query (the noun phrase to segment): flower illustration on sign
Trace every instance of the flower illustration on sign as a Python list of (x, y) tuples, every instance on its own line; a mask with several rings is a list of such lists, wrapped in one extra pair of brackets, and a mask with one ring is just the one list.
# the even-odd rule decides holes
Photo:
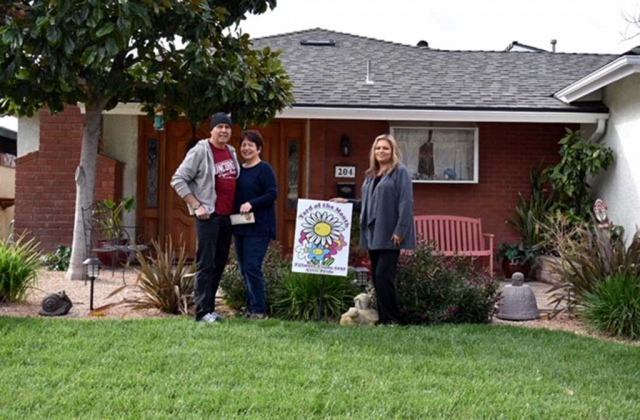
[(302, 230), (298, 241), (300, 245), (296, 247), (296, 251), (300, 259), (305, 259), (310, 263), (316, 265), (321, 264), (329, 267), (334, 261), (334, 256), (347, 245), (344, 237), (342, 233), (345, 229), (345, 224), (337, 217), (325, 211), (317, 211), (307, 216), (302, 224)]

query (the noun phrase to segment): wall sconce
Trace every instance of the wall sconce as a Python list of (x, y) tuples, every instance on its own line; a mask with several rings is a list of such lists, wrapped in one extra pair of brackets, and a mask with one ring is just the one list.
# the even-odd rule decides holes
[(94, 289), (94, 283), (95, 279), (99, 276), (101, 265), (100, 260), (96, 258), (88, 258), (82, 263), (86, 268), (88, 276), (90, 280), (90, 310), (93, 311)]
[(342, 156), (350, 156), (351, 152), (351, 141), (347, 135), (346, 134), (341, 137), (340, 143), (340, 147)]

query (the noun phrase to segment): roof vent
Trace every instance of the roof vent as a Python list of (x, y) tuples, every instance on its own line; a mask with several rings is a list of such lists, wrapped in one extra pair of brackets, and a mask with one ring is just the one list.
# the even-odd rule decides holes
[(300, 41), (300, 45), (305, 46), (328, 46), (333, 47), (337, 44), (335, 40), (325, 39), (320, 39), (318, 40), (302, 40)]
[(374, 84), (374, 81), (372, 80), (371, 73), (371, 60), (367, 60), (366, 63), (366, 75), (365, 84)]
[(429, 48), (429, 46), (428, 42), (424, 40), (420, 40), (417, 44), (418, 47)]
[(556, 47), (557, 41), (556, 39), (552, 39), (550, 42), (552, 47), (552, 52), (555, 53), (556, 51)]

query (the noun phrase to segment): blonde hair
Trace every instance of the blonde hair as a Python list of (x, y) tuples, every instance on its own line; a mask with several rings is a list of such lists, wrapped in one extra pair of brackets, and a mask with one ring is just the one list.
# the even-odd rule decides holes
[(391, 134), (382, 134), (375, 139), (371, 148), (369, 158), (370, 164), (369, 168), (365, 172), (365, 177), (375, 177), (380, 169), (380, 166), (375, 157), (375, 149), (379, 141), (385, 140), (390, 144), (392, 153), (390, 165), (383, 173), (383, 175), (393, 172), (402, 160), (402, 156), (396, 140)]

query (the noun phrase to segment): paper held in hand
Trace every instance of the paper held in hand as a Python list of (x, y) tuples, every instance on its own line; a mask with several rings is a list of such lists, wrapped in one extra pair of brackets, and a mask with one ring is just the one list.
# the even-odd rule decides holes
[(232, 225), (236, 225), (249, 224), (255, 223), (255, 219), (253, 211), (249, 213), (241, 214), (242, 213), (236, 214), (234, 214), (230, 215), (230, 220)]

